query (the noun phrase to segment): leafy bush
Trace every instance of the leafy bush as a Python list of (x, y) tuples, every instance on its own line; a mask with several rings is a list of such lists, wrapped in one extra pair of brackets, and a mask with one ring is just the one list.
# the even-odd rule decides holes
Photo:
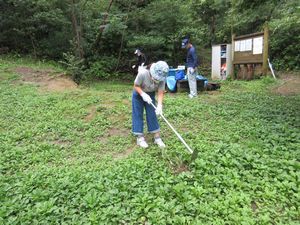
[(73, 80), (77, 83), (79, 83), (81, 80), (83, 76), (83, 68), (84, 68), (83, 64), (83, 60), (77, 58), (77, 57), (70, 53), (63, 53), (64, 61), (60, 61), (65, 67), (66, 65), (67, 72), (70, 76), (71, 75)]
[(117, 60), (116, 58), (111, 56), (111, 57), (105, 56), (107, 57), (102, 57), (101, 59), (94, 62), (90, 65), (89, 70), (88, 68), (85, 72), (86, 77), (89, 78), (94, 78), (107, 80), (106, 79), (118, 78), (119, 74), (114, 72), (115, 69), (117, 65)]
[(298, 1), (290, 1), (287, 5), (281, 8), (277, 13), (281, 16), (276, 16), (279, 18), (273, 19), (270, 23), (270, 28), (271, 32), (270, 39), (270, 57), (273, 62), (275, 70), (300, 70), (300, 54), (299, 56), (300, 48), (300, 40), (299, 36), (300, 30), (300, 24), (299, 5)]

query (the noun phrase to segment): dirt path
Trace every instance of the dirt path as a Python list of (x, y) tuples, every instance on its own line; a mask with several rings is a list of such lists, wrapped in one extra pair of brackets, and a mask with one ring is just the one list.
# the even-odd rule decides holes
[(19, 67), (14, 71), (20, 75), (21, 75), (21, 81), (25, 83), (29, 83), (38, 85), (42, 90), (51, 91), (55, 91), (60, 92), (68, 90), (72, 90), (77, 88), (77, 84), (68, 77), (66, 76), (62, 73), (58, 73), (50, 69), (39, 70), (30, 68), (28, 67)]
[(280, 75), (279, 78), (281, 79), (282, 83), (282, 84), (275, 88), (274, 91), (275, 93), (287, 96), (288, 95), (295, 95), (300, 94), (300, 75), (298, 74), (278, 74)]

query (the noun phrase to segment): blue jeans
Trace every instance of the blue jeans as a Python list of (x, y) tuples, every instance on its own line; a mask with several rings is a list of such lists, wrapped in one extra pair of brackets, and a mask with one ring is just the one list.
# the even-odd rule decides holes
[[(144, 113), (144, 107), (146, 111), (146, 118), (148, 130), (149, 133), (156, 133), (160, 131), (160, 129), (154, 107), (151, 105), (143, 101), (142, 97), (134, 90), (132, 96), (132, 131), (134, 135), (143, 135), (144, 123), (143, 117)], [(147, 94), (151, 97), (153, 102), (155, 102), (155, 92), (148, 92)]]

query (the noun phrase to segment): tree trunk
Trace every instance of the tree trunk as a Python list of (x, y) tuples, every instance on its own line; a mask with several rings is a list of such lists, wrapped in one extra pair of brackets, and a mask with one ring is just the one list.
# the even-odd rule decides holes
[(35, 58), (37, 58), (36, 45), (35, 47), (34, 39), (33, 35), (29, 34), (33, 49), (34, 57)]
[(82, 47), (81, 44), (82, 37), (80, 36), (82, 35), (81, 30), (81, 17), (80, 20), (80, 24), (78, 25), (76, 13), (75, 8), (75, 0), (73, 0), (71, 1), (72, 5), (71, 16), (73, 30), (75, 38), (76, 45), (76, 49), (75, 51), (77, 56), (81, 59), (85, 58), (84, 57), (84, 52)]
[(99, 46), (100, 41), (104, 30), (107, 19), (113, 2), (113, 0), (110, 0), (110, 2), (107, 10), (105, 15), (104, 16), (102, 24), (101, 23), (100, 28), (95, 41), (93, 45), (93, 49), (96, 50)]
[(215, 40), (215, 26), (216, 20), (214, 15), (212, 16), (211, 31), (211, 46), (214, 44)]
[[(122, 33), (121, 44), (119, 51), (117, 64), (115, 69), (115, 73), (116, 72), (119, 66), (120, 61), (121, 57), (122, 49), (123, 51), (124, 38), (126, 29), (124, 29)], [(125, 21), (125, 25), (126, 25), (129, 17), (129, 13), (131, 8), (131, 2), (128, 8), (128, 10)]]

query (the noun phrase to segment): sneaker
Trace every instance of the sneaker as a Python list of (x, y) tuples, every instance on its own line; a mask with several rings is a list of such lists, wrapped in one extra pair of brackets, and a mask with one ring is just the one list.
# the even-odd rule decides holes
[(143, 148), (148, 148), (148, 145), (144, 137), (138, 137), (137, 140), (137, 145)]
[(197, 96), (195, 95), (190, 94), (187, 96), (191, 99)]
[(155, 138), (154, 141), (155, 145), (156, 144), (161, 148), (165, 148), (166, 146), (163, 142), (161, 138)]

